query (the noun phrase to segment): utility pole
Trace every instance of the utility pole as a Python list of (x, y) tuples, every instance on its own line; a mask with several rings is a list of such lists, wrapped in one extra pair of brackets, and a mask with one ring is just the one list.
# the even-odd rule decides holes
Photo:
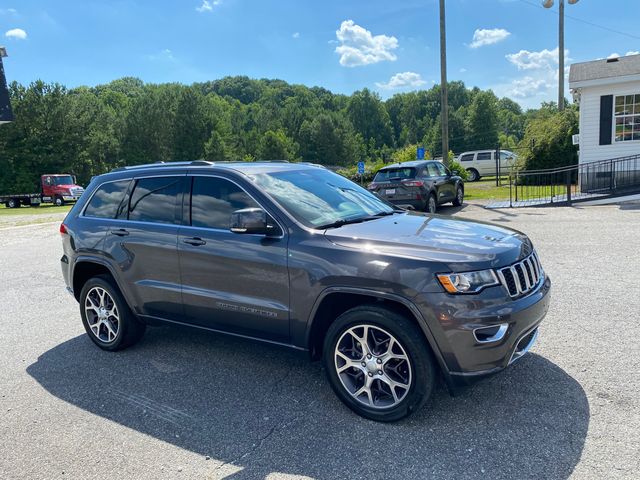
[(559, 5), (559, 53), (558, 51), (559, 59), (559, 76), (558, 99), (558, 108), (561, 112), (564, 108), (564, 0), (560, 0)]
[[(559, 26), (558, 57), (559, 66), (558, 75), (558, 80), (559, 84), (558, 89), (558, 108), (561, 112), (564, 108), (564, 29), (564, 11), (565, 9), (564, 0), (559, 0), (559, 9), (558, 13), (559, 17)], [(554, 4), (554, 0), (543, 0), (541, 5), (545, 8), (552, 8)], [(567, 0), (570, 5), (576, 4), (579, 0)]]
[(439, 0), (440, 10), (440, 47), (441, 79), (441, 112), (442, 134), (442, 155), (444, 164), (448, 165), (449, 140), (448, 135), (448, 95), (447, 82), (446, 59), (446, 33), (445, 10), (445, 0)]

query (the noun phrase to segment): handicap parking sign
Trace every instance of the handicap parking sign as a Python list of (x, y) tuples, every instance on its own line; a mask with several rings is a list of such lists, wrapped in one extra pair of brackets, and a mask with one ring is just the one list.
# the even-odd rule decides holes
[(358, 170), (358, 174), (363, 175), (365, 172), (365, 164), (363, 161), (359, 161), (357, 166)]

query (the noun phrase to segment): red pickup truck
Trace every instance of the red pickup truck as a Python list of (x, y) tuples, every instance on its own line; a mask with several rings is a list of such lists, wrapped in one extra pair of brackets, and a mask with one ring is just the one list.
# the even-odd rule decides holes
[(46, 174), (41, 176), (40, 184), (41, 188), (40, 193), (0, 194), (0, 203), (4, 203), (7, 208), (17, 208), (22, 205), (27, 206), (38, 206), (42, 203), (52, 203), (57, 206), (61, 206), (68, 202), (74, 202), (78, 200), (84, 192), (84, 188), (76, 184), (76, 177), (68, 174)]

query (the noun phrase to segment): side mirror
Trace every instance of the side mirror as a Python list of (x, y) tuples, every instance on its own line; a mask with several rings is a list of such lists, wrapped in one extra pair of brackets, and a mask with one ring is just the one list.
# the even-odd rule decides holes
[(74, 174), (72, 177), (73, 181), (73, 184), (76, 185), (77, 185), (77, 178)]
[(269, 223), (267, 213), (263, 210), (259, 208), (248, 208), (234, 211), (231, 216), (230, 229), (231, 232), (239, 234), (259, 234), (268, 235), (274, 233), (276, 229), (275, 226)]
[(457, 170), (452, 170), (452, 175), (457, 176), (459, 176), (460, 172)]

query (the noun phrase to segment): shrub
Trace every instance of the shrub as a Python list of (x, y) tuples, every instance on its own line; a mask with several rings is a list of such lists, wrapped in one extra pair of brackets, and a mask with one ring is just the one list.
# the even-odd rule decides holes
[(453, 172), (453, 171), (457, 171), (459, 176), (465, 181), (468, 179), (469, 173), (460, 163), (455, 160), (451, 160), (449, 164), (449, 170)]

